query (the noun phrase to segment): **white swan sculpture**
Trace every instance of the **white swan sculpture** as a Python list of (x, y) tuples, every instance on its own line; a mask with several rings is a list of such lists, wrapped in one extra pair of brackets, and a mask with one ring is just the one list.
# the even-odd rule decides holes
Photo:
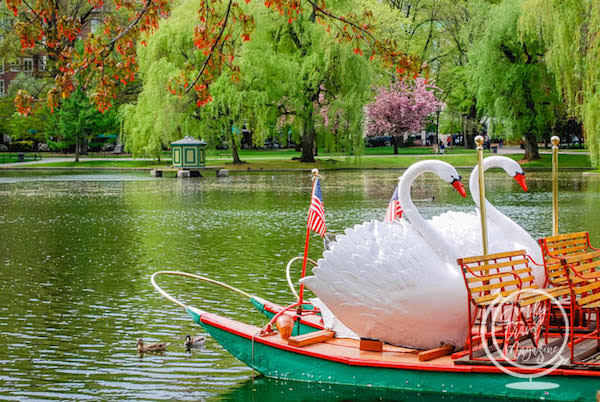
[[(502, 213), (486, 200), (486, 209), (488, 229), (488, 253), (495, 253), (512, 250), (525, 249), (530, 256), (537, 262), (543, 261), (539, 244), (519, 225)], [(449, 211), (433, 218), (431, 223), (452, 240), (456, 250), (462, 257), (482, 254), (481, 224), (478, 212), (467, 213), (453, 211)], [(515, 160), (502, 156), (490, 156), (483, 160), (483, 171), (493, 168), (501, 168), (518, 182), (525, 192), (527, 188), (522, 167)], [(477, 165), (470, 175), (469, 186), (472, 198), (479, 209), (480, 204), (479, 195), (479, 173)], [(542, 288), (545, 281), (545, 272), (543, 267), (532, 265), (532, 271), (534, 275), (536, 285)]]
[(467, 335), (467, 321), (466, 298), (463, 280), (456, 266), (456, 258), (460, 257), (442, 233), (418, 213), (410, 197), (410, 187), (417, 177), (427, 172), (433, 173), (452, 185), (465, 197), (465, 193), (458, 173), (450, 164), (436, 160), (416, 162), (401, 176), (399, 199), (409, 223), (405, 220), (393, 224), (376, 221), (370, 221), (346, 230), (344, 235), (338, 237), (334, 247), (325, 252), (310, 276), (300, 280), (325, 303), (337, 318), (360, 337), (383, 340), (389, 343), (420, 348), (434, 348), (445, 342), (462, 347)]

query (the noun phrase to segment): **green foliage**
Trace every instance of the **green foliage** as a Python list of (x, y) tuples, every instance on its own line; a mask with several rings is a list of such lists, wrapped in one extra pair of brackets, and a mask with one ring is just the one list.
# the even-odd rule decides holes
[[(318, 135), (332, 149), (359, 147), (362, 142), (362, 108), (369, 93), (370, 76), (372, 72), (366, 57), (355, 55), (349, 46), (337, 43), (310, 15), (301, 14), (294, 23), (288, 25), (287, 20), (258, 4), (244, 5), (252, 9), (257, 25), (250, 42), (237, 41), (238, 55), (229, 71), (217, 78), (210, 87), (212, 102), (198, 109), (193, 92), (178, 99), (166, 91), (168, 79), (178, 76), (189, 59), (204, 60), (204, 56), (194, 47), (192, 35), (196, 22), (197, 1), (187, 0), (177, 5), (169, 19), (162, 22), (158, 31), (148, 39), (148, 47), (139, 49), (140, 71), (144, 86), (136, 105), (123, 105), (119, 113), (124, 122), (127, 149), (138, 155), (156, 155), (171, 142), (186, 135), (201, 136), (213, 147), (224, 139), (239, 142), (239, 135), (231, 137), (232, 127), (240, 128), (245, 126), (252, 131), (254, 143), (261, 146), (265, 139), (274, 135), (278, 119), (281, 115), (288, 116), (294, 139), (299, 141), (307, 128), (307, 120), (313, 126), (323, 105), (334, 116), (340, 119), (337, 131), (323, 124), (317, 125)], [(241, 79), (237, 80), (237, 69), (241, 70)], [(339, 1), (341, 7), (348, 7), (347, 3)]]
[(115, 133), (118, 129), (118, 124), (115, 110), (110, 110), (103, 114), (98, 111), (96, 107), (92, 105), (83, 91), (79, 89), (72, 93), (70, 97), (63, 100), (59, 109), (50, 115), (46, 132), (49, 146), (53, 149), (60, 150), (71, 148), (77, 143), (83, 143), (83, 141), (90, 140), (93, 135), (108, 133)]
[[(31, 141), (34, 143), (45, 141), (44, 133), (48, 119), (48, 110), (45, 108), (41, 108), (27, 118), (22, 116), (17, 113), (14, 107), (13, 102), (16, 92), (20, 89), (33, 93), (39, 92), (44, 87), (44, 81), (31, 76), (20, 73), (12, 80), (5, 97), (0, 98), (0, 134), (7, 134), (14, 140), (22, 140)], [(24, 143), (24, 148), (33, 148), (27, 146)]]
[(202, 132), (200, 123), (196, 116), (194, 99), (190, 96), (179, 98), (170, 94), (167, 89), (169, 79), (175, 77), (188, 59), (201, 60), (202, 56), (193, 43), (193, 29), (197, 22), (197, 2), (186, 0), (175, 6), (169, 19), (162, 20), (159, 28), (147, 41), (147, 47), (138, 47), (138, 54), (140, 69), (139, 74), (144, 86), (135, 104), (123, 104), (118, 111), (123, 124), (123, 131), (126, 149), (136, 156), (159, 156), (163, 147), (167, 147), (171, 142), (182, 138), (186, 135), (205, 138), (210, 141), (206, 133)]
[(535, 134), (539, 137), (549, 132), (554, 125), (555, 117), (555, 110), (558, 106), (553, 77), (547, 72), (545, 64), (539, 55), (544, 52), (542, 45), (536, 37), (523, 36), (518, 33), (517, 26), (521, 12), (521, 0), (506, 0), (492, 8), (486, 31), (479, 41), (474, 45), (469, 55), (468, 77), (477, 98), (477, 107), (481, 114), (491, 117), (494, 136), (509, 138), (519, 138), (523, 136)]
[(536, 36), (545, 45), (545, 59), (550, 70), (554, 73), (558, 90), (565, 102), (569, 113), (583, 123), (586, 140), (594, 164), (600, 164), (600, 117), (598, 113), (600, 106), (600, 35), (600, 5), (599, 1), (579, 0), (524, 0), (523, 13), (520, 23), (521, 35)]

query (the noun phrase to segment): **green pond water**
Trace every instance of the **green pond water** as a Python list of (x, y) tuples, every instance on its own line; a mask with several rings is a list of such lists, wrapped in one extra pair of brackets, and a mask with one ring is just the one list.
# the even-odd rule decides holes
[[(141, 174), (74, 174), (70, 172), (0, 172), (0, 400), (50, 399), (105, 400), (274, 400), (355, 399), (436, 400), (440, 397), (376, 390), (251, 378), (251, 371), (209, 338), (204, 348), (188, 354), (182, 345), (186, 334), (202, 334), (202, 330), (180, 308), (166, 300), (153, 289), (148, 277), (159, 269), (181, 270), (212, 277), (282, 305), (293, 301), (283, 273), (288, 260), (302, 253), (310, 188), (308, 173), (234, 175), (228, 178), (178, 179), (152, 179)], [(322, 183), (328, 229), (335, 234), (366, 220), (382, 218), (400, 172), (388, 171), (326, 172)], [(551, 232), (551, 185), (547, 171), (527, 175), (530, 192), (523, 193), (516, 182), (501, 172), (488, 174), (488, 196), (491, 202), (537, 238)], [(593, 243), (600, 245), (600, 177), (567, 172), (560, 174), (560, 227), (563, 232), (589, 230)], [(187, 303), (249, 323), (263, 325), (266, 321), (246, 300), (225, 290), (182, 279), (164, 278), (159, 280), (166, 289)], [(473, 201), (461, 198), (454, 189), (431, 175), (417, 180), (412, 193), (421, 212), (427, 217), (449, 210), (473, 211)], [(164, 355), (138, 357), (135, 348), (138, 336), (147, 342), (164, 341), (173, 342)], [(324, 249), (321, 240), (313, 235), (309, 255), (317, 259)], [(445, 400), (465, 400), (448, 396)]]

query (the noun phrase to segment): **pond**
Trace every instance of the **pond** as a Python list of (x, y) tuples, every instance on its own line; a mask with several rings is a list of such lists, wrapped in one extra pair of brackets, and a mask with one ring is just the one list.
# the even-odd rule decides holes
[[(161, 269), (181, 270), (215, 278), (282, 305), (293, 301), (283, 273), (288, 260), (302, 253), (310, 188), (308, 173), (247, 173), (224, 178), (187, 179), (152, 179), (141, 174), (77, 174), (61, 171), (44, 174), (37, 172), (0, 172), (0, 399), (204, 400), (209, 399), (256, 400), (344, 399), (366, 399), (379, 398), (436, 400), (427, 396), (405, 395), (396, 391), (391, 397), (378, 391), (260, 379), (251, 381), (251, 371), (208, 338), (205, 348), (188, 354), (183, 347), (185, 334), (202, 335), (202, 331), (181, 309), (165, 300), (151, 287), (149, 276)], [(322, 183), (328, 229), (335, 234), (365, 220), (382, 218), (400, 172), (394, 171), (325, 172)], [(489, 173), (487, 190), (490, 201), (537, 238), (551, 232), (551, 185), (548, 171), (528, 174), (529, 192), (523, 193), (516, 182), (501, 172)], [(560, 227), (563, 232), (589, 230), (593, 244), (600, 244), (600, 177), (565, 171), (560, 177)], [(183, 280), (163, 278), (166, 289), (190, 304), (253, 324), (266, 323), (245, 299), (226, 291)], [(429, 217), (449, 209), (467, 211), (474, 209), (473, 200), (461, 198), (454, 189), (431, 175), (417, 180), (412, 193), (422, 214)], [(147, 342), (164, 341), (173, 343), (164, 355), (138, 357), (135, 348), (138, 336)], [(309, 255), (316, 259), (324, 249), (321, 240), (313, 236)]]

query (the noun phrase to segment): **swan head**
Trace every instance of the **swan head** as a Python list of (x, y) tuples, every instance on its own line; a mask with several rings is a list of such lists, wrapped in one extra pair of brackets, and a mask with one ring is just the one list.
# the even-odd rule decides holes
[(445, 162), (437, 160), (432, 160), (430, 161), (422, 161), (425, 162), (430, 162), (431, 172), (439, 176), (441, 179), (450, 184), (457, 190), (462, 197), (466, 197), (466, 192), (464, 186), (462, 182), (462, 177), (456, 170), (453, 166)]
[(519, 184), (524, 191), (528, 191), (528, 189), (525, 178), (525, 174), (523, 170), (519, 164), (514, 160), (510, 158), (503, 156), (492, 156), (484, 159), (484, 169), (486, 170), (489, 168), (495, 167), (502, 168), (507, 174), (515, 179)]

